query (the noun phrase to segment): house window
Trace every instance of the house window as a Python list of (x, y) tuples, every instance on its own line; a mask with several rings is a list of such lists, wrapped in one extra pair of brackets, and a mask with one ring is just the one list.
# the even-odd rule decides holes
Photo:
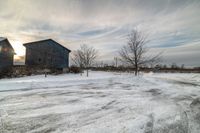
[(39, 58), (38, 61), (41, 62), (41, 58)]

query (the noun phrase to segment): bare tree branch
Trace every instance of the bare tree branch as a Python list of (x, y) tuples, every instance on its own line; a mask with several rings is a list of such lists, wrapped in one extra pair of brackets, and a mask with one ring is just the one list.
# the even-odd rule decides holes
[(133, 30), (128, 36), (128, 40), (127, 45), (123, 46), (121, 50), (120, 49), (119, 54), (121, 58), (120, 60), (123, 62), (133, 66), (135, 69), (135, 75), (139, 74), (138, 73), (138, 69), (142, 66), (152, 63), (158, 63), (160, 61), (160, 57), (161, 53), (158, 54), (158, 55), (150, 57), (151, 56), (145, 57), (145, 55), (148, 51), (147, 46), (146, 48), (147, 41), (148, 43), (147, 36), (143, 34), (143, 33), (136, 30)]
[(97, 50), (96, 50), (92, 47), (88, 47), (88, 46), (84, 44), (82, 45), (81, 46), (79, 50), (75, 51), (74, 56), (72, 59), (73, 62), (80, 67), (83, 67), (87, 69), (87, 77), (88, 75), (88, 68), (92, 66), (94, 62), (97, 57), (98, 53)]

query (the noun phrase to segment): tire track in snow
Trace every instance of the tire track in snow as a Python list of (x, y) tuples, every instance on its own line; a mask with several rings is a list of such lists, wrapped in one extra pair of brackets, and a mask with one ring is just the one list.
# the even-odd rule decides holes
[(154, 118), (153, 114), (151, 114), (147, 117), (149, 117), (149, 121), (147, 122), (145, 126), (145, 130), (144, 133), (153, 133), (154, 123)]

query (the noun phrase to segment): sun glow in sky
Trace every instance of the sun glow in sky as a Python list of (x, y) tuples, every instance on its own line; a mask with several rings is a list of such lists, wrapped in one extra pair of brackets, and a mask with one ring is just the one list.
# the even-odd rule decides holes
[(14, 40), (16, 41), (9, 40), (15, 51), (14, 60), (14, 64), (19, 65), (20, 64), (24, 64), (25, 60), (25, 48), (22, 43), (23, 42), (18, 41)]
[(25, 49), (21, 42), (19, 41), (10, 41), (10, 42), (12, 45), (15, 51), (17, 57), (18, 56), (24, 56), (25, 54)]

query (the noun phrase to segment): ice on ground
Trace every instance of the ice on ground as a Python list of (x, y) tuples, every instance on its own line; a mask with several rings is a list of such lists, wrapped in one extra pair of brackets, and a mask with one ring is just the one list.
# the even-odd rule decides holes
[(46, 78), (42, 75), (11, 79), (4, 79), (0, 80), (0, 133), (10, 133), (14, 132), (21, 133), (25, 132), (34, 133), (42, 132), (69, 133), (73, 133), (77, 132), (84, 133), (199, 133), (200, 129), (200, 74), (144, 74), (136, 78), (133, 74), (125, 73), (97, 72), (91, 72), (89, 77), (81, 76), (78, 74), (66, 74), (55, 76), (49, 76)]

